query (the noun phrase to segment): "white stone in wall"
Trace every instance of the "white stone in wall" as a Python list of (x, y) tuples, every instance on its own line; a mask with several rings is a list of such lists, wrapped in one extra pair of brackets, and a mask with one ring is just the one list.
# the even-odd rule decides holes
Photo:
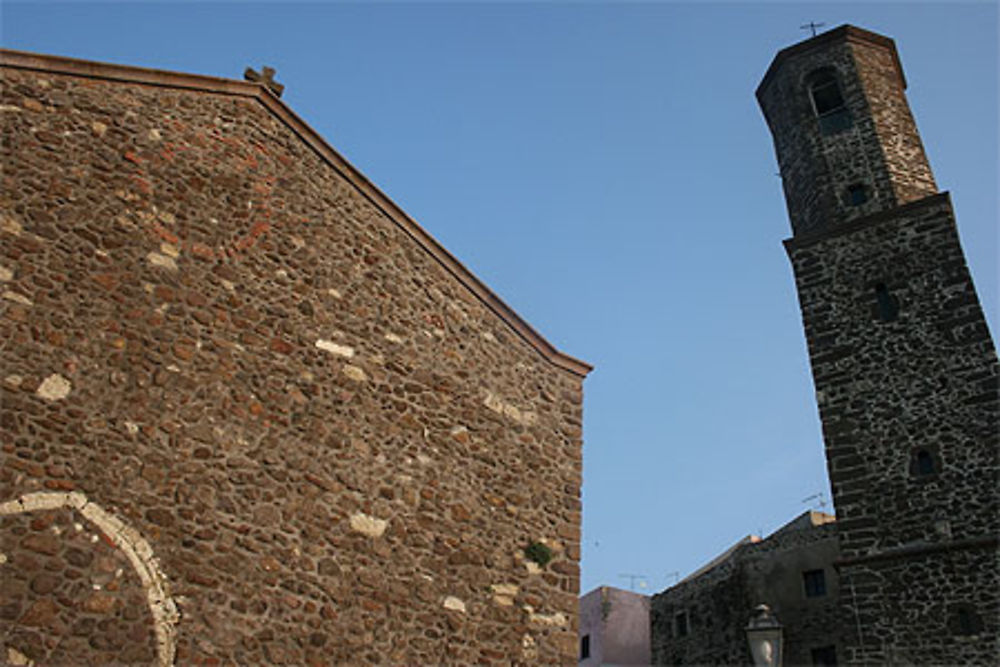
[(155, 252), (151, 252), (147, 255), (147, 259), (151, 265), (168, 269), (176, 272), (178, 269), (177, 265), (174, 259), (168, 255)]
[(566, 615), (560, 612), (558, 612), (551, 614), (536, 614), (532, 612), (529, 612), (529, 621), (541, 625), (557, 627), (565, 627), (568, 623), (568, 619)]
[(315, 346), (318, 348), (336, 355), (351, 359), (355, 353), (353, 348), (345, 345), (340, 345), (332, 341), (323, 339), (316, 340)]
[(7, 655), (6, 660), (8, 664), (16, 666), (25, 666), (29, 667), (35, 664), (28, 657), (13, 647), (9, 646), (7, 648)]
[(532, 425), (537, 421), (537, 416), (535, 412), (527, 410), (522, 410), (511, 404), (502, 400), (499, 396), (491, 392), (487, 392), (484, 401), (484, 405), (491, 410), (507, 417), (518, 423), (528, 426)]
[(343, 373), (352, 380), (359, 382), (366, 381), (367, 377), (363, 370), (358, 367), (350, 365), (345, 365), (343, 369)]
[(22, 304), (23, 305), (29, 306), (33, 305), (32, 301), (27, 297), (19, 293), (7, 290), (7, 291), (3, 292), (3, 298), (7, 300)]
[(374, 538), (380, 537), (385, 531), (388, 524), (388, 520), (380, 519), (360, 512), (350, 516), (350, 527), (353, 530)]
[(4, 266), (0, 266), (0, 281), (6, 282), (12, 280), (14, 275), (12, 270)]
[(453, 596), (449, 596), (444, 599), (443, 604), (444, 608), (464, 613), (466, 612), (466, 608), (464, 602), (458, 598)]
[(70, 393), (72, 386), (70, 381), (58, 374), (52, 374), (43, 381), (36, 391), (36, 395), (48, 401), (54, 401), (63, 399)]
[(12, 234), (16, 236), (20, 235), (23, 230), (23, 227), (17, 220), (10, 216), (5, 214), (0, 214), (0, 230)]
[(512, 606), (520, 588), (514, 584), (504, 583), (502, 584), (494, 584), (490, 586), (494, 596), (494, 602), (502, 606)]

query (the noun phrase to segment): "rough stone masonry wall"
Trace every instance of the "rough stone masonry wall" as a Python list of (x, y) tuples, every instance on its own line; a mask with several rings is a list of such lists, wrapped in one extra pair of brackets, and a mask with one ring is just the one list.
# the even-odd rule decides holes
[[(682, 582), (650, 598), (650, 636), (652, 665), (703, 665), (744, 664), (749, 657), (744, 636), (740, 637), (749, 615), (742, 612), (752, 608), (738, 550), (732, 556), (699, 577)], [(688, 629), (687, 635), (678, 634), (675, 618), (686, 612)]]
[[(581, 378), (548, 362), (255, 98), (12, 69), (4, 69), (0, 105), (3, 127), (0, 286), (2, 414), (0, 418), (0, 632), (8, 658), (88, 664), (175, 659), (182, 664), (575, 662), (581, 466)], [(536, 541), (549, 545), (555, 558), (542, 568), (524, 558), (524, 547)]]
[[(837, 511), (844, 580), (856, 588), (864, 648), (855, 657), (862, 661), (885, 662), (893, 646), (933, 656), (941, 641), (930, 628), (937, 624), (964, 647), (960, 653), (943, 654), (945, 663), (972, 657), (988, 662), (996, 656), (997, 618), (996, 537), (1000, 532), (1000, 495), (997, 490), (1000, 448), (996, 353), (961, 251), (948, 195), (938, 195), (856, 223), (841, 234), (787, 242), (798, 288), (824, 434), (828, 466)], [(956, 638), (951, 622), (957, 605), (971, 604), (985, 624), (972, 636)], [(898, 307), (898, 318), (889, 322), (880, 318), (875, 286), (882, 282)], [(916, 475), (914, 457), (920, 449), (931, 452), (937, 470), (931, 475)], [(887, 610), (891, 600), (911, 600), (909, 607)]]
[(897, 73), (893, 52), (889, 49), (867, 41), (855, 40), (849, 45), (878, 140), (874, 144), (882, 147), (886, 167), (891, 175), (891, 184), (897, 204), (904, 204), (921, 199), (937, 192), (937, 186), (914, 119), (907, 100), (901, 73)]

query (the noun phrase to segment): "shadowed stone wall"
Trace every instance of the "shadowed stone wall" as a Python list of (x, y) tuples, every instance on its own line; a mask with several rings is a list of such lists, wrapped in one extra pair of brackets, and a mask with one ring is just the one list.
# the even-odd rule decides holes
[[(230, 93), (211, 80), (196, 87), (148, 84), (92, 77), (7, 66), (0, 91), (4, 166), (0, 191), (0, 338), (3, 342), (0, 504), (37, 492), (80, 492), (142, 540), (162, 572), (164, 592), (177, 603), (175, 659), (184, 664), (333, 663), (575, 662), (579, 551), (582, 375), (554, 364), (369, 196), (359, 177), (334, 168), (262, 94)], [(66, 508), (0, 516), (3, 651), (35, 660), (85, 664), (155, 660), (157, 641), (144, 591), (113, 537)], [(524, 558), (524, 548), (535, 541), (547, 545), (554, 558), (543, 567)]]
[[(840, 623), (841, 590), (834, 564), (838, 554), (836, 524), (815, 525), (799, 520), (760, 541), (742, 543), (716, 565), (652, 597), (650, 607), (652, 663), (667, 665), (751, 665), (745, 629), (757, 605), (768, 604), (784, 627), (785, 664), (796, 665), (812, 664), (812, 649), (832, 646), (839, 655), (843, 653), (843, 633), (849, 629)], [(807, 597), (803, 587), (803, 571), (824, 570), (827, 591), (821, 596)], [(686, 617), (684, 630), (678, 627), (678, 614)]]

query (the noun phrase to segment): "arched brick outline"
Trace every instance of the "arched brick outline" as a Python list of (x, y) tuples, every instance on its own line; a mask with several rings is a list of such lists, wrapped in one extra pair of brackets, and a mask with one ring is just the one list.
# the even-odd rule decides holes
[(177, 608), (167, 589), (167, 579), (161, 570), (149, 544), (137, 531), (78, 492), (65, 493), (57, 492), (36, 492), (26, 494), (16, 499), (0, 504), (0, 515), (8, 515), (66, 508), (75, 510), (98, 527), (127, 557), (142, 582), (153, 621), (157, 645), (158, 664), (162, 667), (173, 665), (176, 647), (176, 625), (179, 619)]

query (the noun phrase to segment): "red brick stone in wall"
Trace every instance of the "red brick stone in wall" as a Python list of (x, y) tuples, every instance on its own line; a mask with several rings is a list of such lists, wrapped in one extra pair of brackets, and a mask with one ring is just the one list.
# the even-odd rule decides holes
[[(340, 172), (257, 97), (5, 67), (0, 95), (4, 168), (0, 190), (0, 335), (3, 345), (0, 503), (37, 491), (78, 491), (130, 526), (150, 544), (177, 607), (176, 660), (181, 663), (490, 662), (575, 662), (579, 550), (582, 375), (555, 364), (369, 196), (355, 176)], [(92, 611), (77, 597), (61, 608), (58, 595), (44, 635), (26, 620), (32, 580), (15, 578), (21, 606), (0, 618), (5, 635), (58, 643), (37, 658), (99, 663), (109, 656), (149, 661), (149, 622), (125, 617), (132, 599), (120, 592), (112, 611)], [(31, 556), (30, 531), (27, 516), (3, 519), (3, 570)], [(84, 614), (115, 614), (102, 646), (58, 640)], [(542, 569), (524, 558), (524, 547), (537, 540), (548, 545), (556, 557)], [(75, 590), (69, 565), (54, 570), (54, 591)], [(30, 641), (16, 649), (33, 658)]]

